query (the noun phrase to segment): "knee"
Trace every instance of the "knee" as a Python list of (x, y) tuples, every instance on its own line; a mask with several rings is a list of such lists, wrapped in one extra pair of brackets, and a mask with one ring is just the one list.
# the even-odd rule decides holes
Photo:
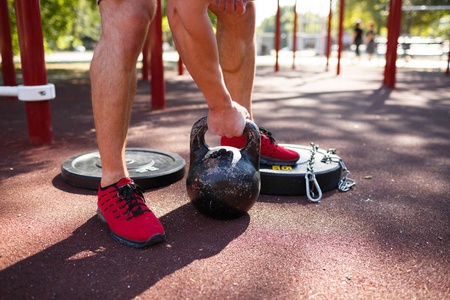
[(125, 32), (121, 31), (120, 41), (115, 45), (121, 48), (128, 53), (133, 53), (140, 52), (144, 42), (145, 42), (146, 37), (149, 27), (150, 23), (150, 19), (144, 18), (139, 18), (142, 16), (134, 15), (132, 21), (128, 22), (127, 27), (128, 28)]
[(129, 53), (140, 52), (148, 31), (150, 24), (153, 19), (154, 14), (154, 10), (148, 14), (137, 10), (127, 13), (127, 20), (121, 29), (117, 28), (116, 27), (116, 31), (121, 41), (117, 41), (117, 46), (122, 48)]
[[(244, 15), (230, 14), (224, 11), (218, 11), (216, 8), (211, 11), (216, 15), (218, 24), (218, 30), (220, 30), (222, 26), (230, 30), (234, 31), (236, 35), (240, 36), (241, 38), (250, 40), (254, 38), (256, 22), (255, 5), (253, 1), (247, 3)], [(210, 8), (214, 8), (211, 5)]]
[(117, 51), (124, 51), (128, 56), (140, 52), (150, 24), (154, 17), (156, 10), (156, 0), (151, 0), (149, 1), (136, 1), (136, 3), (127, 3), (125, 0), (119, 7), (110, 7), (102, 13), (102, 40)]

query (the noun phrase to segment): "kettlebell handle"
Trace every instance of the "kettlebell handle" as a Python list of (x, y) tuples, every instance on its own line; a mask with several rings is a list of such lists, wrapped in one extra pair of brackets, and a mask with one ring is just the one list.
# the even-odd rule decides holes
[[(247, 118), (246, 125), (244, 130), (244, 134), (246, 134), (247, 142), (245, 146), (241, 149), (241, 153), (247, 153), (249, 157), (253, 160), (254, 164), (259, 166), (260, 140), (260, 134), (259, 129), (255, 123)], [(209, 148), (205, 141), (205, 134), (208, 129), (207, 122), (207, 117), (205, 116), (200, 119), (193, 125), (190, 138), (191, 144), (191, 161), (195, 161), (195, 153), (202, 150), (206, 152)]]

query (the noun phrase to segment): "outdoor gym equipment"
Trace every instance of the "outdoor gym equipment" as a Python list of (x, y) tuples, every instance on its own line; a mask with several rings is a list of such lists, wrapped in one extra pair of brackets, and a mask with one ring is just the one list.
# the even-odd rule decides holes
[(22, 85), (16, 86), (0, 86), (0, 96), (7, 96), (16, 97), (22, 101), (37, 101), (50, 100), (55, 98), (55, 88), (54, 84), (50, 84), (42, 85), (26, 86)]
[(300, 158), (294, 166), (260, 165), (261, 181), (261, 194), (282, 195), (291, 196), (302, 195), (306, 195), (310, 201), (317, 202), (321, 200), (323, 192), (326, 192), (336, 188), (343, 192), (347, 191), (357, 183), (349, 177), (350, 173), (346, 167), (342, 159), (336, 154), (336, 150), (332, 148), (328, 150), (321, 149), (312, 142), (310, 147), (299, 145), (280, 144), (282, 147), (299, 152)]
[(210, 147), (205, 142), (205, 134), (207, 130), (207, 119), (205, 116), (195, 123), (191, 130), (190, 147), (190, 165), (186, 183), (188, 194), (194, 206), (202, 213), (207, 216), (218, 219), (233, 219), (241, 216), (251, 209), (259, 195), (261, 186), (259, 168), (260, 136), (259, 129), (252, 121), (248, 120), (244, 131), (247, 137), (247, 144), (241, 149), (226, 146)]
[[(22, 68), (23, 86), (12, 86), (0, 88), (0, 95), (5, 96), (18, 96), (20, 100), (26, 101), (26, 107), (28, 126), (30, 141), (31, 145), (39, 145), (52, 143), (53, 139), (49, 99), (55, 98), (55, 90), (53, 84), (48, 84), (44, 57), (43, 36), (41, 23), (40, 4), (38, 0), (32, 1), (15, 1), (15, 7)], [(12, 58), (12, 52), (10, 40), (10, 27), (4, 24), (9, 23), (8, 10), (8, 6), (6, 0), (0, 0), (0, 15), (2, 18), (0, 34), (2, 57), (6, 59), (3, 63), (9, 66), (13, 66)], [(15, 84), (15, 72), (13, 67), (3, 71), (3, 76), (9, 80), (8, 84)]]
[[(151, 149), (129, 148), (125, 152), (125, 158), (130, 177), (137, 184), (143, 188), (148, 189), (168, 185), (181, 179), (185, 173), (185, 160), (177, 154), (164, 151), (159, 151)], [(99, 151), (94, 151), (72, 157), (66, 160), (61, 167), (61, 174), (63, 181), (73, 186), (87, 189), (96, 190), (99, 186), (102, 174), (102, 168)]]

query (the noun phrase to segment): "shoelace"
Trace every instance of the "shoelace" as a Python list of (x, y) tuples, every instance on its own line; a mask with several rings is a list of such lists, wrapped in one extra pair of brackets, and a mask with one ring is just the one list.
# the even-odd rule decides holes
[(268, 131), (264, 128), (263, 127), (259, 127), (259, 129), (260, 133), (261, 133), (267, 137), (272, 143), (276, 143), (275, 139), (272, 137), (272, 133)]
[[(151, 211), (145, 206), (145, 200), (143, 194), (144, 190), (140, 186), (133, 183), (128, 184), (123, 186), (118, 190), (118, 196), (120, 200), (125, 200), (125, 204), (121, 207), (128, 206), (128, 208), (126, 216), (128, 216), (131, 211), (132, 216), (126, 219), (128, 220), (141, 214), (147, 211)], [(138, 200), (143, 200), (141, 201)]]

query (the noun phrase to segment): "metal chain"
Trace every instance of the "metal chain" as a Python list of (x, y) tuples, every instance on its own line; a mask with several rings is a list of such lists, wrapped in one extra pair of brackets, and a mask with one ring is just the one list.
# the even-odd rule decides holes
[(356, 185), (356, 181), (350, 178), (349, 179), (350, 173), (350, 172), (346, 167), (342, 159), (341, 158), (339, 162), (342, 168), (343, 172), (343, 174), (340, 180), (338, 185), (338, 189), (343, 192), (347, 192), (352, 186)]
[[(318, 202), (321, 200), (322, 196), (322, 192), (318, 183), (315, 175), (313, 166), (315, 162), (315, 155), (317, 151), (319, 148), (319, 146), (314, 144), (315, 143), (311, 142), (312, 149), (311, 150), (311, 155), (307, 165), (307, 170), (305, 174), (306, 194), (309, 200), (313, 202)], [(317, 197), (315, 197), (316, 195), (314, 191), (315, 189), (317, 192)]]
[(343, 173), (340, 180), (338, 184), (338, 190), (343, 192), (347, 192), (352, 186), (356, 185), (356, 181), (350, 178), (349, 179), (350, 173), (350, 172), (345, 165), (343, 161), (340, 157), (336, 155), (336, 149), (332, 148), (330, 148), (324, 156), (322, 160), (323, 163), (335, 162), (340, 164), (340, 165), (342, 169)]
[[(314, 170), (315, 156), (319, 147), (312, 142), (311, 143), (310, 158), (307, 163), (307, 170), (305, 174), (306, 194), (309, 200), (313, 202), (319, 202), (322, 197), (322, 192), (319, 185), (315, 175)], [(343, 161), (336, 153), (336, 149), (330, 148), (324, 156), (321, 161), (323, 163), (329, 163), (334, 162), (339, 163), (341, 167), (343, 172), (338, 185), (338, 190), (344, 192), (350, 191), (350, 188), (356, 185), (356, 181), (350, 178), (350, 172), (345, 165)], [(317, 198), (314, 191), (315, 189), (317, 193)]]

